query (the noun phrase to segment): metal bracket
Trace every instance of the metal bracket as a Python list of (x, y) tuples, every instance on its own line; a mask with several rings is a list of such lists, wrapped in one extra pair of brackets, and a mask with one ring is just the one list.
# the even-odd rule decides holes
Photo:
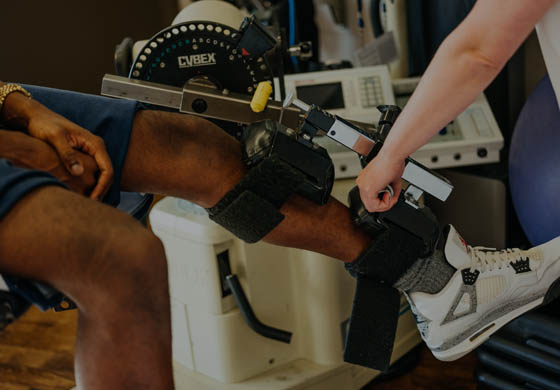
[[(313, 129), (324, 131), (327, 136), (360, 155), (365, 162), (369, 162), (377, 153), (398, 114), (396, 110), (392, 111), (390, 106), (380, 106), (383, 116), (377, 129), (373, 132), (369, 132), (354, 124), (313, 105), (309, 105), (295, 98), (292, 103), (306, 113), (304, 130), (306, 126)], [(419, 198), (424, 191), (442, 201), (445, 201), (453, 190), (453, 186), (447, 179), (410, 158), (406, 158), (405, 167), (402, 178), (408, 182), (416, 188), (412, 198)]]
[[(248, 124), (268, 119), (279, 121), (282, 110), (282, 103), (270, 100), (265, 110), (259, 113), (253, 112), (250, 107), (251, 96), (194, 85), (186, 85), (182, 88), (106, 74), (103, 78), (101, 92), (104, 96), (129, 99), (158, 106), (176, 109), (181, 112), (216, 119), (244, 124)], [(293, 129), (298, 129), (303, 117), (298, 107), (286, 107), (281, 121), (284, 125)]]
[(419, 208), (419, 200), (422, 195), (423, 195), (423, 191), (419, 188), (411, 184), (412, 185), (409, 185), (404, 193), (404, 198), (406, 202), (407, 203), (411, 206), (417, 209)]

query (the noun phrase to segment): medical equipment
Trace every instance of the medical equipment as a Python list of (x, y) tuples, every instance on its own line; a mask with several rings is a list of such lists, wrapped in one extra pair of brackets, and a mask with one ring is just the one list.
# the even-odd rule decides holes
[[(499, 162), (500, 158), (500, 151), (504, 145), (504, 140), (495, 118), (483, 92), (476, 99), (464, 112), (446, 126), (425, 145), (412, 155), (414, 159), (431, 168), (445, 168), (483, 164)], [(396, 104), (401, 107), (405, 106), (421, 78), (409, 78), (407, 79), (397, 79), (392, 81)]]
[[(420, 78), (395, 79), (391, 80), (386, 66), (367, 67), (288, 75), (285, 76), (286, 90), (295, 92), (295, 96), (311, 104), (315, 104), (346, 119), (372, 124), (379, 120), (380, 112), (375, 108), (379, 105), (397, 104), (400, 108), (404, 106), (418, 84)], [(444, 168), (493, 163), (498, 162), (504, 142), (503, 137), (485, 95), (481, 94), (467, 109), (416, 152), (411, 156), (428, 168)], [(316, 137), (315, 141), (329, 152), (335, 166), (335, 175), (336, 179), (356, 177), (362, 168), (359, 158), (344, 146), (325, 137)], [(274, 84), (279, 85), (276, 78)], [(276, 99), (280, 98), (277, 92)]]
[[(189, 341), (187, 349), (176, 348), (175, 360), (180, 362), (175, 374), (206, 384), (211, 388), (219, 388), (217, 382), (201, 377), (200, 372), (222, 382), (245, 381), (237, 388), (252, 388), (250, 377), (275, 367), (298, 377), (299, 382), (282, 381), (276, 388), (291, 388), (326, 389), (326, 382), (337, 388), (358, 388), (374, 376), (372, 370), (353, 368), (343, 375), (342, 350), (343, 342), (327, 343), (332, 337), (313, 342), (309, 348), (334, 348), (332, 354), (302, 354), (296, 329), (305, 329), (307, 324), (330, 315), (314, 313), (321, 304), (306, 305), (304, 309), (313, 310), (311, 317), (290, 321), (293, 312), (286, 313), (293, 289), (300, 292), (297, 303), (306, 301), (310, 283), (301, 279), (309, 271), (321, 274), (323, 260), (313, 254), (312, 266), (304, 270), (303, 276), (293, 271), (288, 272), (292, 279), (281, 279), (279, 272), (270, 272), (261, 266), (260, 258), (275, 259), (288, 256), (289, 250), (267, 247), (264, 253), (255, 252), (260, 245), (252, 246), (242, 243), (217, 226), (206, 222), (197, 210), (194, 224), (190, 214), (169, 210), (169, 203), (177, 200), (170, 198), (161, 202), (165, 212), (157, 213), (157, 205), (151, 220), (155, 232), (163, 239), (169, 259), (177, 257), (181, 271), (170, 269), (173, 304), (175, 339)], [(223, 87), (222, 79), (230, 76), (218, 67), (218, 55), (197, 57), (182, 52), (187, 40), (193, 45), (202, 42), (214, 44), (212, 37), (204, 36), (201, 41), (194, 35), (181, 35), (198, 31), (202, 34), (214, 33), (218, 45), (225, 28), (216, 24), (189, 21), (172, 26), (152, 38), (142, 49), (131, 70), (132, 79), (110, 76), (104, 78), (102, 94), (130, 98), (207, 117), (248, 124), (267, 118), (279, 120), (282, 104), (271, 102), (261, 114), (250, 110), (250, 97)], [(299, 131), (291, 140), (312, 150), (321, 148), (311, 141), (316, 133), (328, 131), (333, 136), (359, 137), (371, 147), (366, 150), (347, 142), (348, 146), (367, 157), (375, 144), (380, 144), (386, 123), (382, 123), (379, 134), (369, 133), (375, 129), (372, 125), (356, 126), (313, 106), (302, 110), (303, 102), (297, 101), (300, 108), (290, 107), (283, 110), (282, 124)], [(253, 49), (267, 40), (267, 33), (249, 21), (238, 31), (228, 27), (230, 37), (237, 38), (237, 47), (224, 45), (229, 54), (220, 58), (227, 61), (235, 60), (246, 65), (250, 80), (246, 88), (235, 86), (237, 92), (246, 92), (255, 87), (252, 77)], [(450, 185), (413, 161), (408, 161), (415, 169), (411, 180), (417, 184), (416, 193), (406, 200), (412, 210), (419, 194), (424, 190), (445, 197)], [(325, 284), (325, 295), (340, 295), (346, 297), (338, 308), (341, 312), (333, 319), (319, 321), (308, 337), (317, 337), (321, 325), (345, 334), (340, 319), (347, 321), (352, 287), (340, 291), (340, 283), (333, 288)], [(243, 316), (252, 328), (262, 328), (264, 324), (254, 319), (263, 318), (265, 323), (291, 330), (282, 324), (296, 324), (292, 343), (287, 346), (256, 333), (240, 320)], [(260, 299), (273, 303), (268, 290), (278, 280), (283, 280), (285, 289), (279, 297), (281, 304), (280, 309), (271, 311), (270, 317), (281, 321), (266, 321), (267, 308), (254, 310)], [(218, 283), (204, 283), (205, 287), (213, 290), (200, 295), (192, 289), (201, 281), (214, 276), (222, 278)], [(329, 365), (326, 370), (313, 368), (313, 364), (298, 362), (307, 356), (316, 363)], [(190, 245), (200, 239), (206, 247), (210, 243), (213, 250), (194, 250)], [(263, 382), (253, 388), (263, 388), (262, 383), (271, 383), (271, 375), (277, 375), (274, 371), (264, 374)], [(231, 297), (227, 298), (227, 286), (238, 302), (239, 311), (231, 303)], [(331, 278), (347, 278), (340, 265)], [(226, 301), (216, 302), (216, 284), (220, 287), (219, 293)], [(250, 337), (250, 341), (241, 342), (238, 331)], [(192, 263), (182, 261), (186, 253), (195, 258)], [(361, 379), (351, 378), (355, 369), (362, 373)], [(265, 57), (266, 49), (256, 55), (256, 62)], [(295, 257), (311, 256), (306, 252), (297, 251)], [(234, 272), (238, 274), (241, 282), (234, 284)], [(286, 267), (282, 261), (275, 261), (276, 267)], [(301, 366), (310, 369), (300, 376)], [(207, 257), (217, 258), (218, 267)], [(425, 178), (432, 178), (424, 189)], [(321, 301), (323, 305), (331, 305), (332, 301)], [(263, 360), (262, 352), (272, 357)], [(152, 82), (164, 80), (168, 85)], [(202, 234), (196, 233), (203, 224)], [(407, 332), (416, 333), (413, 326)], [(177, 80), (184, 76), (183, 84)], [(416, 338), (408, 334), (407, 340)], [(181, 295), (180, 289), (189, 293)], [(387, 223), (380, 218), (379, 224)]]

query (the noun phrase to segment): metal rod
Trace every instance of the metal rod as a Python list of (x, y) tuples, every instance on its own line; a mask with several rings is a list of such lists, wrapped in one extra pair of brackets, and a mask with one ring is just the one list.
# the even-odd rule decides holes
[(176, 87), (149, 82), (131, 79), (130, 78), (107, 74), (103, 78), (102, 83), (101, 94), (105, 96), (135, 100), (142, 102), (175, 109), (179, 110), (181, 107), (183, 89)]

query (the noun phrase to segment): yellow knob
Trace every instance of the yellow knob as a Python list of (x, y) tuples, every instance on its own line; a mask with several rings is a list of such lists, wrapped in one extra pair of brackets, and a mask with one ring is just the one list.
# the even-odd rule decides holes
[(250, 104), (252, 111), (257, 113), (263, 111), (266, 107), (269, 98), (272, 92), (272, 87), (271, 83), (267, 81), (264, 81), (259, 83), (256, 89)]

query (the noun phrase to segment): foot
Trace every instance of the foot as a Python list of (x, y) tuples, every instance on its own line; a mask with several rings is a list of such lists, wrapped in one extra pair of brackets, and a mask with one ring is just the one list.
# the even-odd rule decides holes
[(474, 349), (507, 323), (526, 312), (553, 299), (560, 294), (560, 237), (528, 250), (508, 249), (498, 251), (494, 249), (467, 245), (451, 224), (443, 247), (445, 258), (456, 270), (446, 286), (437, 294), (417, 292), (406, 294), (417, 322), (422, 337), (437, 359), (448, 361), (458, 359)]

